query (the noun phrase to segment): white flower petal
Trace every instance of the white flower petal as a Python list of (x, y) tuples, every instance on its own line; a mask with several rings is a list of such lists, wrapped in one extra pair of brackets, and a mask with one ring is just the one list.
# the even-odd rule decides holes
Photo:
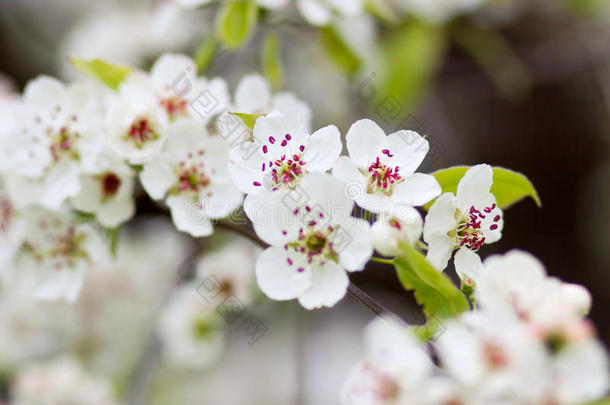
[(327, 261), (324, 265), (313, 266), (309, 271), (311, 272), (311, 286), (299, 296), (299, 302), (305, 309), (315, 309), (323, 307), (332, 307), (345, 296), (349, 282), (349, 279), (345, 271), (337, 264), (331, 261)]
[(480, 258), (478, 254), (465, 247), (461, 247), (456, 253), (454, 257), (455, 270), (462, 280), (469, 278), (477, 282), (481, 273), (483, 270), (483, 266)]
[(332, 14), (328, 7), (319, 0), (297, 0), (297, 6), (299, 10), (303, 16), (309, 23), (313, 25), (320, 26), (328, 24), (332, 18)]
[(437, 233), (428, 238), (427, 242), (428, 244), (428, 251), (426, 257), (429, 262), (439, 271), (443, 271), (447, 266), (448, 261), (454, 249), (454, 242), (452, 238)]
[[(298, 297), (311, 286), (311, 271), (306, 271), (298, 272), (297, 267), (298, 259), (296, 255), (289, 252), (279, 247), (270, 247), (263, 252), (259, 257), (256, 264), (256, 276), (259, 287), (265, 295), (274, 300), (290, 300)], [(289, 257), (293, 262), (293, 265), (289, 265), (288, 261)]]
[(256, 74), (252, 74), (244, 77), (239, 83), (235, 92), (235, 106), (236, 112), (245, 113), (266, 113), (271, 99), (271, 92), (267, 81), (260, 75)]
[(429, 142), (416, 132), (408, 130), (401, 130), (387, 136), (383, 149), (387, 148), (393, 156), (389, 160), (391, 166), (400, 166), (400, 174), (404, 177), (414, 173), (423, 161), (429, 150)]
[(459, 181), (456, 194), (457, 198), (458, 206), (462, 212), (468, 212), (471, 206), (480, 207), (488, 206), (491, 202), (495, 200), (490, 192), (490, 188), (493, 182), (493, 172), (491, 166), (484, 164), (480, 164), (469, 168), (461, 180)]
[(79, 166), (74, 162), (61, 162), (54, 167), (49, 173), (44, 180), (44, 190), (40, 202), (42, 206), (52, 210), (58, 210), (66, 199), (76, 195), (80, 190)]
[(234, 185), (230, 183), (224, 184), (212, 184), (211, 196), (208, 197), (206, 189), (202, 191), (203, 197), (202, 195), (203, 214), (207, 217), (215, 219), (226, 217), (242, 205), (243, 195)]
[(346, 136), (346, 144), (350, 157), (356, 164), (360, 168), (367, 168), (373, 160), (375, 155), (386, 138), (384, 131), (374, 122), (368, 119), (363, 119), (352, 124)]
[(451, 193), (444, 193), (433, 204), (427, 214), (425, 220), (423, 233), (425, 242), (428, 242), (428, 240), (432, 235), (437, 233), (446, 235), (449, 232), (455, 229), (458, 225), (456, 217), (457, 202), (455, 196)]
[(416, 173), (405, 178), (404, 181), (395, 186), (392, 195), (392, 201), (396, 203), (406, 203), (415, 206), (419, 206), (425, 204), (441, 194), (442, 189), (434, 176), (420, 173)]
[(191, 91), (196, 74), (196, 69), (195, 64), (192, 59), (185, 55), (175, 54), (163, 54), (152, 66), (150, 75), (156, 86), (159, 90), (172, 91), (174, 95), (185, 96)]
[(372, 240), (370, 226), (368, 222), (364, 220), (356, 218), (349, 218), (341, 223), (338, 232), (332, 241), (334, 250), (338, 253), (341, 266), (349, 271), (357, 271), (362, 270), (373, 254)]
[(196, 198), (182, 194), (183, 195), (171, 196), (167, 198), (166, 202), (170, 209), (173, 222), (178, 230), (188, 233), (192, 236), (197, 237), (209, 236), (213, 231), (212, 223), (207, 217), (203, 215), (200, 205)]
[(259, 153), (257, 145), (253, 142), (246, 142), (230, 150), (229, 159), (228, 170), (232, 181), (243, 193), (257, 193), (265, 190), (263, 183), (265, 173), (262, 170), (263, 161)]
[(41, 76), (29, 82), (24, 90), (24, 100), (27, 105), (30, 106), (50, 111), (59, 106), (60, 108), (64, 106), (67, 100), (67, 95), (65, 87), (59, 80), (46, 76)]
[(316, 131), (310, 136), (309, 143), (306, 148), (303, 158), (307, 165), (307, 170), (314, 171), (325, 171), (330, 169), (336, 161), (340, 154), (343, 146), (341, 140), (341, 136), (337, 127), (333, 125), (329, 125)]
[(144, 165), (143, 169), (139, 176), (142, 185), (151, 198), (158, 200), (163, 198), (167, 192), (177, 180), (174, 172), (169, 162), (160, 159), (156, 159)]
[(128, 197), (129, 198), (116, 198), (100, 207), (96, 216), (97, 220), (104, 226), (108, 228), (114, 228), (133, 217), (135, 213), (135, 204), (132, 198)]
[[(253, 224), (255, 232), (262, 240), (271, 245), (278, 246), (282, 246), (288, 241), (295, 240), (298, 235), (298, 231), (301, 225), (301, 221), (298, 216), (294, 211), (293, 201), (295, 205), (302, 196), (298, 191), (293, 192), (286, 190), (282, 190), (275, 192), (264, 191), (257, 194), (249, 194), (246, 198), (243, 205), (244, 210), (247, 216)], [(296, 193), (294, 196), (289, 193)]]

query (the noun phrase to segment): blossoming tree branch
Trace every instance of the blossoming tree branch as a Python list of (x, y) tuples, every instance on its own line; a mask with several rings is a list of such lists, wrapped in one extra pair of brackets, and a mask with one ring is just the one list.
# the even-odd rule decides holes
[[(257, 242), (261, 248), (246, 256), (243, 246), (232, 249), (235, 271), (217, 280), (218, 295), (236, 294), (246, 303), (252, 300), (244, 286), (251, 275), (268, 300), (296, 300), (306, 311), (335, 306), (350, 289), (350, 273), (364, 271), (372, 260), (396, 270), (396, 282), (413, 293), (428, 321), (425, 325), (408, 325), (391, 317), (379, 317), (366, 330), (367, 353), (348, 375), (340, 394), (344, 404), (551, 404), (582, 405), (603, 399), (608, 390), (608, 359), (586, 316), (592, 304), (587, 289), (548, 276), (542, 262), (521, 249), (485, 258), (487, 245), (500, 240), (505, 223), (510, 226), (509, 207), (528, 197), (540, 206), (540, 198), (525, 174), (487, 164), (453, 167), (426, 174), (418, 171), (430, 148), (425, 135), (405, 128), (387, 135), (372, 119), (357, 120), (344, 134), (333, 124), (313, 129), (309, 106), (290, 92), (273, 93), (267, 80), (256, 73), (243, 77), (232, 96), (224, 79), (198, 77), (196, 63), (185, 55), (165, 54), (146, 72), (101, 61), (73, 59), (74, 66), (84, 74), (82, 80), (67, 84), (46, 76), (30, 81), (19, 99), (8, 106), (2, 119), (1, 259), (3, 285), (34, 300), (66, 300), (77, 304), (87, 267), (120, 247), (119, 228), (136, 215), (135, 193), (142, 192), (168, 212), (176, 229), (195, 238), (209, 237), (218, 227), (233, 229)], [(212, 367), (224, 345), (220, 321), (214, 308), (192, 293), (196, 287), (192, 282), (182, 287), (161, 319), (159, 329), (168, 357), (192, 367)], [(327, 15), (310, 1), (301, 1), (302, 10), (314, 22)], [(459, 281), (457, 285), (443, 273), (452, 258)], [(252, 272), (242, 271), (247, 261), (252, 261)], [(367, 294), (354, 294), (367, 304)]]

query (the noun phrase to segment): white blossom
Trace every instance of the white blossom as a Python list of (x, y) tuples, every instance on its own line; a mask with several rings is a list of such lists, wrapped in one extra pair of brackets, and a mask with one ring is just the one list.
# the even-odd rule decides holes
[(178, 367), (193, 368), (203, 368), (211, 366), (218, 360), (222, 353), (225, 345), (225, 338), (222, 330), (223, 320), (216, 310), (216, 306), (210, 304), (205, 298), (198, 294), (196, 283), (191, 283), (181, 287), (175, 291), (170, 301), (162, 313), (159, 321), (157, 330), (163, 344), (163, 350), (164, 358), (171, 364)]
[(387, 256), (399, 256), (402, 252), (401, 245), (404, 244), (414, 246), (421, 236), (423, 227), (423, 221), (421, 216), (417, 210), (407, 205), (395, 207), (391, 212), (379, 214), (377, 219), (371, 228), (371, 232), (374, 248), (381, 254)]
[(382, 129), (371, 120), (364, 119), (358, 121), (351, 126), (346, 136), (346, 141), (349, 157), (342, 156), (335, 164), (332, 173), (348, 183), (346, 191), (361, 208), (377, 213), (391, 210), (399, 204), (416, 206), (423, 205), (441, 193), (440, 185), (433, 176), (415, 172), (429, 151), (429, 143), (414, 131), (402, 130), (386, 136)]
[(235, 187), (230, 180), (227, 169), (229, 147), (221, 138), (209, 135), (199, 121), (190, 119), (177, 121), (170, 128), (170, 138), (158, 156), (145, 165), (139, 177), (144, 188), (153, 199), (165, 199), (170, 211), (176, 228), (197, 237), (210, 235), (213, 231), (211, 219), (224, 218), (241, 205), (243, 196)]
[(322, 26), (327, 25), (334, 21), (343, 17), (354, 17), (363, 13), (364, 9), (364, 2), (361, 0), (296, 0), (297, 7), (306, 21), (315, 26)]
[(482, 245), (495, 242), (500, 239), (503, 226), (503, 213), (496, 203), (495, 196), (489, 191), (493, 181), (493, 173), (491, 167), (485, 164), (480, 164), (470, 168), (459, 182), (456, 196), (452, 193), (445, 193), (436, 200), (426, 216), (423, 234), (425, 240), (429, 246), (427, 258), (440, 272), (445, 269), (453, 251), (458, 248), (455, 258), (456, 271), (463, 278), (476, 280), (481, 270), (481, 260), (476, 253)]
[(294, 206), (289, 193), (283, 197), (277, 192), (264, 201), (265, 209), (253, 214), (256, 233), (261, 239), (271, 245), (260, 256), (256, 265), (256, 274), (259, 287), (270, 298), (276, 300), (289, 300), (297, 298), (302, 306), (308, 309), (318, 308), (323, 306), (332, 307), (345, 295), (349, 281), (346, 272), (361, 271), (372, 254), (372, 244), (368, 222), (350, 216), (354, 203), (342, 194), (343, 182), (327, 174), (310, 173), (301, 180), (298, 190), (308, 197), (300, 205)]

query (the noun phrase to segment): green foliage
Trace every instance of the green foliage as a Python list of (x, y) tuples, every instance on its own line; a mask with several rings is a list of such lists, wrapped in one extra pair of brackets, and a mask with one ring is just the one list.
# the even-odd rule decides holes
[(394, 259), (394, 264), (400, 281), (405, 289), (414, 291), (415, 298), (419, 304), (423, 306), (423, 310), (429, 318), (434, 318), (443, 319), (455, 317), (470, 308), (467, 300), (460, 290), (443, 274), (435, 269), (426, 259), (423, 255), (411, 246), (403, 245), (404, 256)]
[(322, 45), (326, 52), (336, 65), (349, 75), (353, 75), (359, 71), (362, 66), (360, 58), (341, 37), (335, 28), (331, 26), (325, 26), (320, 29), (320, 40)]
[(277, 34), (273, 33), (267, 36), (263, 45), (261, 61), (262, 65), (262, 72), (270, 83), (273, 90), (278, 90), (281, 86), (283, 78), (283, 71), (280, 56), (279, 40)]
[(107, 236), (108, 238), (110, 251), (113, 257), (116, 257), (120, 233), (120, 226), (116, 227), (107, 229)]
[(230, 1), (222, 5), (216, 20), (217, 37), (226, 48), (231, 49), (236, 49), (243, 45), (251, 35), (257, 23), (258, 15), (258, 8), (257, 3), (253, 0), (238, 0), (236, 1)]
[(445, 48), (445, 33), (440, 27), (428, 25), (415, 20), (411, 20), (393, 30), (386, 38), (382, 45), (382, 62), (383, 72), (380, 99), (374, 101), (378, 103), (391, 97), (403, 104), (407, 111), (411, 111), (427, 87), (438, 68)]
[[(503, 168), (493, 167), (493, 183), (491, 189), (492, 194), (496, 197), (498, 206), (503, 209), (509, 207), (515, 203), (528, 196), (532, 198), (539, 207), (542, 205), (541, 201), (533, 185), (525, 175)], [(458, 184), (461, 179), (469, 168), (468, 166), (457, 166), (437, 171), (431, 174), (438, 180), (443, 192), (451, 192), (456, 193)], [(424, 208), (428, 209), (433, 204), (430, 201)]]
[(205, 71), (209, 65), (213, 57), (217, 47), (217, 41), (215, 37), (210, 36), (201, 42), (201, 43), (196, 51), (194, 59), (196, 64), (197, 69), (197, 73), (199, 74)]
[(113, 65), (98, 59), (94, 59), (89, 61), (82, 60), (74, 57), (70, 57), (70, 60), (77, 70), (84, 74), (88, 75), (114, 90), (117, 90), (119, 86), (132, 71), (129, 67)]
[(265, 115), (266, 114), (257, 114), (237, 113), (230, 113), (240, 118), (246, 127), (250, 129), (251, 130), (253, 130), (254, 126), (255, 123), (258, 118)]

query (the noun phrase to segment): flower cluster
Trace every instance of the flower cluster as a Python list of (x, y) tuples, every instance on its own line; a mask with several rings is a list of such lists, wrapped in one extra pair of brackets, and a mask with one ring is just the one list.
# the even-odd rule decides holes
[(492, 256), (486, 259), (476, 294), (479, 310), (465, 313), (458, 318), (445, 322), (439, 332), (440, 336), (428, 345), (417, 337), (414, 328), (407, 328), (393, 320), (377, 319), (366, 331), (367, 356), (355, 366), (344, 385), (342, 396), (343, 404), (413, 404), (417, 405), (500, 404), (583, 404), (600, 398), (608, 391), (610, 379), (607, 356), (601, 344), (596, 340), (593, 326), (584, 317), (591, 305), (589, 294), (583, 287), (564, 283), (547, 275), (541, 263), (529, 253), (513, 250), (502, 256)]

